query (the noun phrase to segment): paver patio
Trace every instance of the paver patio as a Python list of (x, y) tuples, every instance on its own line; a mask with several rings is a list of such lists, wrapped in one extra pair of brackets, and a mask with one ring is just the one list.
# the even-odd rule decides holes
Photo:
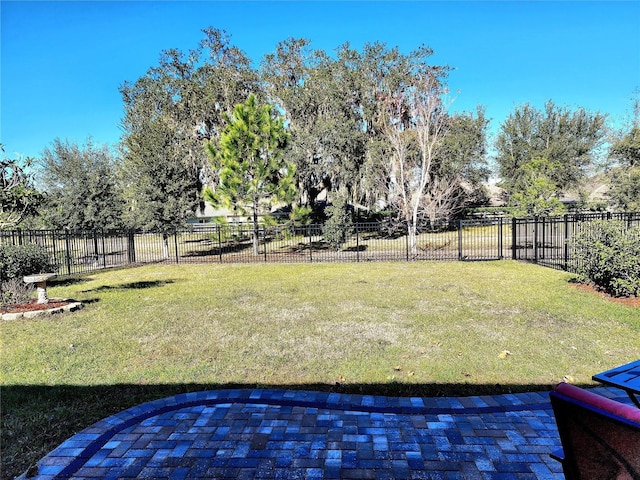
[[(137, 406), (101, 421), (68, 439), (39, 462), (38, 479), (71, 478), (77, 479), (142, 478), (167, 479), (212, 478), (220, 479), (279, 478), (463, 479), (528, 480), (564, 479), (560, 464), (549, 457), (549, 452), (561, 446), (547, 392), (489, 396), (433, 398), (403, 398), (318, 392), (255, 389), (251, 390), (222, 390), (182, 394)], [(596, 393), (629, 403), (624, 393), (612, 388), (595, 388)]]

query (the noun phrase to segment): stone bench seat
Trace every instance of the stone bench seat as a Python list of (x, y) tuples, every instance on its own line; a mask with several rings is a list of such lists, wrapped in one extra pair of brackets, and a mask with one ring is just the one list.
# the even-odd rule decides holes
[(49, 302), (46, 290), (46, 285), (47, 281), (58, 276), (54, 273), (43, 273), (39, 274), (35, 274), (24, 276), (23, 279), (24, 282), (30, 284), (36, 284), (38, 294), (38, 298), (37, 303), (41, 304), (45, 304)]

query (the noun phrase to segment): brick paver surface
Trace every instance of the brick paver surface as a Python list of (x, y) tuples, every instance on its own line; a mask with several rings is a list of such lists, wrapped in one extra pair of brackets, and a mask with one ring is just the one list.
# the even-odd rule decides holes
[[(104, 420), (72, 437), (40, 461), (38, 479), (73, 478), (99, 479), (119, 478), (188, 479), (192, 478), (241, 479), (265, 478), (274, 479), (435, 479), (532, 480), (563, 479), (560, 464), (549, 457), (551, 451), (561, 446), (547, 393), (537, 393), (479, 397), (443, 398), (399, 398), (278, 390), (222, 390), (184, 394), (141, 405)], [(620, 392), (599, 387), (598, 393), (624, 401)]]

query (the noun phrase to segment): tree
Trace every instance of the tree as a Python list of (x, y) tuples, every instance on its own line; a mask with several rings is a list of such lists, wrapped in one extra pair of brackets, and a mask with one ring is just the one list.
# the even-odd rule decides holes
[[(120, 88), (126, 112), (122, 122), (124, 133), (122, 143), (125, 157), (128, 163), (136, 166), (138, 175), (154, 171), (154, 165), (142, 166), (142, 161), (153, 161), (181, 162), (183, 166), (165, 165), (163, 172), (166, 176), (172, 171), (180, 177), (175, 179), (176, 183), (193, 190), (189, 193), (180, 193), (178, 197), (164, 200), (180, 206), (180, 215), (184, 214), (185, 198), (199, 196), (204, 184), (215, 181), (209, 167), (205, 146), (206, 142), (217, 140), (234, 105), (245, 100), (250, 93), (259, 91), (256, 71), (251, 68), (250, 61), (242, 51), (230, 44), (229, 36), (222, 30), (210, 28), (203, 30), (204, 38), (197, 48), (186, 53), (173, 49), (162, 52), (158, 66), (150, 68), (146, 74), (133, 83), (125, 82)], [(141, 201), (137, 201), (135, 210), (143, 215), (141, 222), (145, 225), (159, 225), (164, 231), (184, 222), (171, 215), (164, 222), (162, 215), (151, 220), (152, 210), (159, 216), (162, 209), (152, 208), (146, 212)], [(166, 185), (158, 189), (168, 195), (172, 190), (168, 179)], [(170, 152), (157, 151), (160, 145), (168, 145)], [(154, 199), (156, 194), (146, 193)]]
[(417, 253), (417, 235), (420, 217), (424, 210), (425, 202), (428, 198), (428, 188), (433, 182), (432, 172), (438, 149), (445, 134), (446, 120), (446, 111), (443, 104), (444, 89), (442, 85), (442, 77), (444, 73), (441, 69), (424, 66), (424, 70), (414, 74), (412, 83), (389, 95), (386, 100), (386, 110), (387, 122), (383, 130), (390, 143), (391, 151), (389, 178), (389, 198), (396, 206), (408, 228), (409, 242), (412, 253)]
[(328, 217), (323, 226), (323, 234), (326, 241), (333, 248), (338, 251), (347, 240), (352, 233), (353, 229), (353, 222), (345, 192), (340, 192), (334, 196), (332, 203), (325, 211)]
[(236, 105), (233, 112), (233, 117), (222, 132), (218, 145), (209, 142), (207, 146), (213, 169), (219, 179), (215, 186), (205, 188), (203, 194), (205, 199), (215, 206), (227, 206), (243, 213), (249, 210), (252, 214), (254, 254), (259, 254), (258, 216), (263, 204), (278, 201), (291, 203), (295, 194), (295, 166), (282, 162), (282, 156), (288, 137), (283, 120), (277, 116), (271, 105), (259, 105), (255, 96), (251, 94), (244, 103)]
[(42, 196), (34, 187), (33, 176), (29, 171), (33, 163), (32, 159), (28, 158), (23, 161), (12, 159), (7, 159), (4, 155), (5, 152), (4, 147), (1, 143), (0, 148), (4, 157), (0, 162), (0, 229), (9, 228), (14, 228), (19, 225), (26, 216), (35, 213), (42, 200)]
[(425, 197), (425, 213), (431, 225), (435, 225), (439, 222), (450, 220), (460, 213), (465, 207), (485, 200), (486, 194), (482, 182), (487, 180), (489, 173), (486, 160), (486, 130), (489, 122), (486, 118), (483, 107), (478, 107), (475, 115), (471, 113), (457, 113), (446, 117), (445, 134), (436, 152), (435, 159), (432, 169), (428, 193)]
[(486, 132), (489, 122), (485, 115), (484, 107), (477, 107), (475, 112), (466, 112), (450, 114), (446, 120), (446, 133), (437, 152), (435, 168), (439, 176), (450, 177), (458, 175), (472, 186), (479, 187), (488, 177), (490, 173), (486, 159), (487, 150), (486, 139)]
[(199, 202), (198, 181), (191, 173), (190, 167), (183, 162), (182, 150), (174, 129), (163, 117), (144, 119), (143, 133), (128, 137), (125, 141), (123, 179), (125, 186), (125, 194), (128, 206), (125, 218), (128, 226), (162, 233), (164, 241), (164, 256), (168, 258), (168, 236), (178, 228), (183, 227), (194, 212)]
[(609, 158), (615, 163), (609, 174), (610, 182), (609, 198), (616, 207), (629, 211), (640, 211), (640, 98), (636, 98), (634, 102), (634, 117), (628, 130), (619, 132), (614, 137), (609, 150)]
[(615, 140), (611, 146), (609, 152), (609, 157), (617, 161), (619, 165), (630, 167), (628, 168), (640, 167), (640, 123), (632, 126), (630, 130), (620, 138)]
[[(403, 173), (398, 167), (398, 158), (404, 158), (409, 162), (414, 162), (422, 150), (430, 160), (424, 164), (427, 169), (425, 186), (417, 206), (417, 222), (428, 220), (432, 225), (451, 219), (467, 204), (482, 196), (483, 188), (480, 183), (489, 175), (486, 165), (486, 131), (488, 122), (481, 107), (477, 109), (476, 115), (465, 113), (447, 114), (443, 98), (446, 93), (443, 83), (450, 68), (443, 66), (429, 66), (429, 59), (434, 51), (423, 46), (407, 55), (401, 54), (397, 48), (389, 49), (382, 43), (366, 44), (360, 56), (352, 55), (359, 77), (358, 110), (361, 114), (360, 129), (366, 135), (365, 160), (360, 169), (360, 201), (370, 208), (392, 207), (405, 223), (407, 216), (398, 200), (398, 179)], [(427, 127), (416, 122), (416, 112), (410, 109), (407, 99), (418, 90), (414, 87), (426, 74), (437, 80), (437, 95), (441, 96), (436, 125), (430, 122), (439, 138), (430, 153), (424, 141), (419, 142), (418, 131), (427, 132)], [(414, 106), (421, 102), (413, 102)]]
[(617, 168), (610, 173), (611, 185), (608, 195), (611, 202), (617, 207), (626, 211), (636, 212), (640, 210), (640, 167), (635, 166), (627, 169), (623, 168)]
[[(291, 138), (287, 155), (296, 164), (302, 203), (312, 205), (321, 190), (344, 191), (351, 202), (367, 208), (376, 208), (382, 204), (389, 205), (390, 186), (396, 178), (389, 161), (393, 151), (388, 128), (389, 99), (409, 94), (418, 77), (428, 71), (444, 78), (448, 67), (429, 67), (428, 60), (433, 51), (425, 46), (406, 55), (381, 43), (366, 44), (360, 52), (345, 44), (339, 47), (334, 58), (324, 52), (311, 49), (308, 40), (291, 38), (279, 44), (276, 52), (265, 57), (261, 72), (268, 96), (285, 114)], [(427, 199), (432, 199), (429, 205), (420, 205), (420, 217), (429, 208), (432, 217), (453, 215), (479, 188), (479, 179), (487, 176), (485, 136), (487, 121), (481, 108), (476, 115), (458, 114), (446, 119), (446, 130), (452, 132), (451, 141), (444, 140), (432, 162)], [(416, 148), (415, 125), (407, 125), (414, 133), (401, 134), (412, 148)]]
[(291, 136), (287, 155), (296, 166), (300, 203), (314, 208), (317, 196), (323, 191), (343, 189), (350, 195), (357, 191), (360, 178), (360, 167), (364, 163), (366, 138), (361, 123), (361, 115), (359, 103), (360, 87), (360, 78), (355, 61), (358, 55), (345, 44), (340, 48), (336, 59), (330, 57), (323, 51), (311, 50), (309, 41), (302, 39), (289, 39), (279, 44), (275, 53), (266, 55), (261, 70), (268, 97), (284, 113)]
[(599, 113), (590, 113), (581, 108), (574, 111), (558, 107), (549, 99), (543, 112), (528, 104), (518, 107), (503, 123), (495, 145), (497, 152), (496, 158), (503, 187), (511, 194), (522, 190), (527, 173), (525, 167), (532, 159), (545, 158), (556, 166), (551, 174), (550, 179), (561, 191), (577, 187), (584, 178), (586, 169), (592, 162), (595, 151), (602, 143), (605, 133), (605, 116)]
[(562, 211), (562, 205), (558, 197), (558, 186), (550, 179), (553, 177), (554, 169), (558, 168), (558, 164), (554, 164), (545, 158), (537, 158), (532, 160), (523, 166), (523, 173), (521, 177), (522, 186), (520, 190), (512, 195), (510, 199), (510, 204), (516, 207), (514, 214), (524, 216), (546, 216), (558, 214)]
[(63, 228), (89, 230), (118, 228), (123, 225), (122, 215), (124, 206), (118, 179), (116, 173), (116, 161), (106, 145), (96, 147), (89, 138), (84, 146), (55, 139), (50, 147), (44, 150), (40, 159), (38, 175), (46, 196), (43, 212), (44, 221), (56, 228)]

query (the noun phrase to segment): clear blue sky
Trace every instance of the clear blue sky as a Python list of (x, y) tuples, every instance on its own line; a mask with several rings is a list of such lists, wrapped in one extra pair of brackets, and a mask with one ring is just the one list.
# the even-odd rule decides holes
[(547, 99), (571, 108), (579, 106), (609, 114), (616, 123), (631, 110), (631, 98), (640, 85), (640, 1), (500, 2), (429, 1), (393, 2), (342, 1), (232, 2), (201, 1), (187, 2), (1, 1), (1, 113), (0, 140), (9, 156), (37, 156), (56, 138), (83, 143), (90, 135), (96, 143), (117, 144), (121, 134), (122, 103), (118, 88), (125, 80), (134, 81), (157, 63), (161, 50), (176, 48), (186, 51), (196, 47), (206, 26), (227, 30), (233, 44), (241, 49), (258, 65), (264, 54), (272, 52), (279, 41), (290, 37), (310, 38), (313, 47), (331, 52), (345, 41), (359, 49), (367, 42), (381, 41), (406, 53), (423, 44), (434, 49), (433, 63), (454, 66), (448, 85), (456, 95), (452, 110), (467, 111), (483, 104), (492, 120), (491, 130), (495, 133), (508, 114), (525, 101), (541, 108)]

